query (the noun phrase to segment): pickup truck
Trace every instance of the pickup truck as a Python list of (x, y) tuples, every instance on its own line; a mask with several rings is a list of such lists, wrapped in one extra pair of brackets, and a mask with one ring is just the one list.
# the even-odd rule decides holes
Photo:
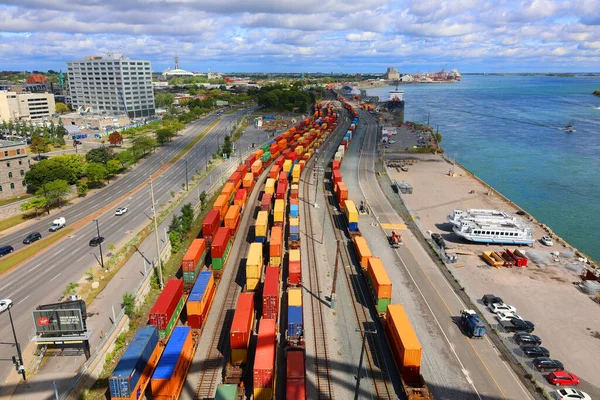
[(49, 231), (54, 232), (66, 226), (66, 219), (63, 217), (61, 217), (54, 220), (53, 220), (52, 224), (49, 229)]
[(534, 325), (532, 322), (519, 319), (515, 318), (516, 319), (504, 320), (500, 320), (499, 325), (503, 327), (506, 332), (525, 332), (530, 333), (534, 331)]
[(465, 331), (470, 338), (476, 337), (477, 338), (481, 338), (485, 335), (487, 331), (485, 325), (479, 317), (474, 310), (461, 310), (461, 322)]

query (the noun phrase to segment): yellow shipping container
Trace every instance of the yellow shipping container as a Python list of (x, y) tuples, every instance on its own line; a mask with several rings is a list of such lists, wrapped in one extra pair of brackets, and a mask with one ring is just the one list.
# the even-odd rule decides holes
[(299, 218), (294, 218), (290, 217), (289, 222), (290, 226), (299, 226)]
[(289, 251), (289, 261), (292, 262), (296, 261), (300, 261), (300, 249), (292, 249), (290, 250)]
[(349, 222), (354, 222), (358, 223), (358, 212), (353, 201), (347, 199), (344, 203), (344, 208), (346, 216)]
[(284, 162), (283, 167), (283, 171), (289, 173), (291, 168), (292, 168), (292, 160), (286, 159)]
[(259, 278), (252, 278), (248, 277), (247, 279), (246, 277), (246, 290), (248, 291), (252, 291), (256, 289), (260, 280)]
[(247, 353), (248, 355), (247, 349), (231, 349), (231, 363), (234, 365), (239, 365), (244, 364), (247, 360)]
[(262, 274), (263, 260), (263, 248), (262, 243), (252, 243), (250, 246), (247, 257), (246, 266), (246, 278), (256, 278), (260, 279)]
[(269, 258), (271, 259), (270, 260), (269, 265), (271, 266), (275, 266), (279, 267), (281, 264), (281, 256), (273, 256)]
[(267, 235), (268, 223), (268, 212), (266, 211), (259, 211), (256, 221), (255, 226), (255, 236), (260, 237), (266, 237)]
[(265, 189), (265, 193), (270, 194), (274, 194), (275, 190), (275, 179), (271, 178), (269, 178), (266, 180)]
[(292, 171), (292, 177), (295, 178), (300, 178), (301, 168), (299, 164), (295, 164)]
[(300, 288), (291, 288), (293, 289), (288, 289), (288, 306), (302, 306), (302, 293)]
[(254, 396), (254, 400), (272, 400), (273, 398), (273, 389), (271, 388), (254, 388), (253, 390)]
[(277, 199), (275, 200), (274, 211), (274, 222), (279, 222), (283, 223), (284, 222), (285, 214), (285, 204), (283, 199)]
[(299, 146), (296, 147), (295, 151), (297, 155), (301, 156), (304, 152), (304, 147), (299, 145)]

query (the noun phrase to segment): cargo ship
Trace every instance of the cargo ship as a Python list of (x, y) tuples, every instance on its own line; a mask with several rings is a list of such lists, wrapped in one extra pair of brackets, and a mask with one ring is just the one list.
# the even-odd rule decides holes
[(384, 114), (384, 120), (392, 122), (403, 123), (404, 121), (404, 106), (405, 108), (404, 91), (399, 89), (397, 85), (396, 88), (389, 91), (388, 94), (388, 98), (382, 101), (381, 97), (378, 106), (378, 111)]

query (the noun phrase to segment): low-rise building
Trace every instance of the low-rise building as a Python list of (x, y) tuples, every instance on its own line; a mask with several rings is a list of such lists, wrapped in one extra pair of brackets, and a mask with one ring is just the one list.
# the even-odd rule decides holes
[(36, 93), (16, 92), (2, 91), (0, 94), (0, 120), (5, 121), (37, 120), (48, 119), (51, 115), (55, 113), (55, 104), (54, 95), (50, 93)]
[(385, 77), (386, 80), (399, 80), (400, 78), (400, 76), (397, 68), (389, 67), (386, 72)]
[(105, 131), (108, 126), (110, 130), (115, 127), (123, 127), (132, 123), (128, 115), (123, 114), (115, 115), (111, 115), (88, 113), (69, 113), (67, 114), (63, 114), (58, 117), (53, 118), (54, 123), (58, 125), (58, 120), (60, 119), (65, 127), (70, 126), (76, 126), (81, 129), (85, 129)]
[(27, 189), (25, 181), (25, 175), (29, 168), (27, 149), (26, 143), (21, 141), (12, 141), (0, 140), (0, 199), (12, 198), (26, 193)]

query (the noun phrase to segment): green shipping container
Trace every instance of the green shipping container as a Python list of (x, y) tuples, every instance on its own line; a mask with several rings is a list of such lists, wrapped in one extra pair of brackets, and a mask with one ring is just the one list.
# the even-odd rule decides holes
[(237, 385), (231, 384), (222, 384), (217, 387), (216, 395), (215, 396), (215, 400), (238, 400), (238, 389)]
[(266, 144), (261, 147), (261, 148), (265, 153), (269, 151), (270, 149), (270, 145), (268, 144)]
[(173, 329), (176, 325), (182, 310), (185, 305), (185, 298), (186, 297), (182, 296), (176, 307), (175, 311), (172, 316), (165, 330), (159, 330), (159, 339), (165, 339), (169, 337)]
[(194, 283), (201, 269), (204, 264), (206, 255), (208, 250), (205, 250), (203, 254), (202, 254), (196, 267), (194, 271), (184, 271), (183, 273), (183, 277), (184, 283)]
[(386, 313), (387, 311), (387, 306), (391, 303), (391, 299), (383, 298), (377, 298), (377, 296), (375, 290), (373, 286), (370, 278), (368, 274), (365, 274), (371, 294), (375, 303), (376, 307), (378, 313)]
[(231, 249), (232, 243), (230, 240), (223, 255), (223, 257), (219, 258), (213, 258), (212, 261), (212, 269), (215, 270), (222, 270), (226, 261), (227, 261), (228, 256)]
[(271, 153), (267, 151), (261, 155), (261, 161), (264, 163), (268, 162), (271, 158)]

